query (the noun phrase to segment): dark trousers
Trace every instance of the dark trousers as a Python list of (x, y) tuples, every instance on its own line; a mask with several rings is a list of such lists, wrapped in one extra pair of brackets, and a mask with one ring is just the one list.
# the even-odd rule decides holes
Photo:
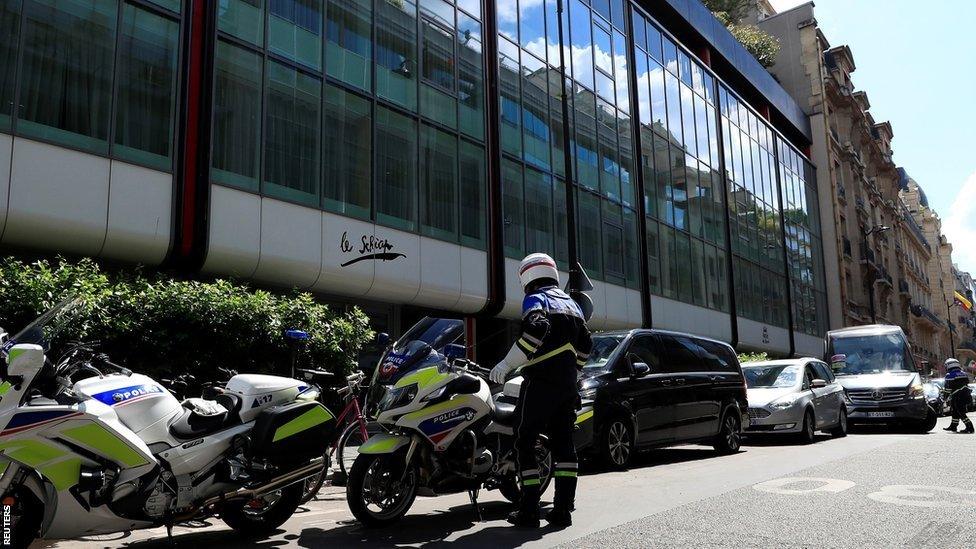
[(950, 427), (954, 427), (958, 424), (960, 420), (969, 428), (972, 424), (967, 416), (967, 409), (971, 401), (971, 397), (969, 391), (960, 391), (952, 395), (951, 402), (951, 409), (952, 419)]
[(555, 488), (554, 509), (558, 511), (572, 511), (574, 507), (578, 465), (573, 435), (578, 395), (575, 382), (554, 382), (525, 379), (522, 384), (520, 396), (516, 411), (515, 429), (517, 461), (522, 488), (522, 496), (519, 509), (527, 513), (538, 513), (541, 484), (536, 452), (536, 445), (540, 434), (548, 435), (552, 457)]

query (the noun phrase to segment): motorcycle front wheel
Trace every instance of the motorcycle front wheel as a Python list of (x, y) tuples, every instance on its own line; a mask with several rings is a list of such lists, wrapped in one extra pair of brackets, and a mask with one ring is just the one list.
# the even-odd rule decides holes
[(405, 472), (402, 455), (377, 455), (361, 454), (356, 458), (351, 469), (347, 483), (347, 502), (353, 515), (366, 527), (381, 527), (390, 525), (400, 520), (411, 507), (417, 493), (419, 479), (416, 467), (407, 463)]

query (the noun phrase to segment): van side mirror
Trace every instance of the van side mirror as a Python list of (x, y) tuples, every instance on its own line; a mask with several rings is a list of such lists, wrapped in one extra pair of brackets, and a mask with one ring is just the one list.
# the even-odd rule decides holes
[(651, 370), (650, 366), (643, 362), (636, 362), (632, 364), (634, 377), (644, 377), (650, 374)]
[(827, 384), (826, 380), (817, 378), (819, 379), (813, 379), (811, 383), (811, 388), (816, 389), (824, 388), (828, 385)]
[(836, 371), (843, 370), (846, 366), (846, 362), (847, 356), (844, 354), (836, 354), (831, 357), (831, 366), (832, 370)]

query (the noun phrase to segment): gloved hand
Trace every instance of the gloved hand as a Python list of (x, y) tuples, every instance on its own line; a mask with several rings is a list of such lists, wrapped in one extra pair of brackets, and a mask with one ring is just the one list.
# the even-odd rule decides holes
[(508, 373), (511, 371), (512, 367), (507, 364), (503, 359), (491, 371), (489, 375), (489, 379), (496, 384), (503, 384)]

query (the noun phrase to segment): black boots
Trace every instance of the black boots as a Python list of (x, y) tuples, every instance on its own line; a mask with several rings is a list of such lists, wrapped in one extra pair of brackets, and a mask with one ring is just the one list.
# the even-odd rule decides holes
[(558, 528), (565, 528), (573, 525), (570, 511), (552, 509), (546, 514), (545, 518), (550, 526)]
[(976, 430), (973, 425), (972, 421), (967, 418), (963, 418), (963, 422), (966, 426), (965, 430), (961, 432), (968, 434), (973, 434)]
[(529, 511), (519, 510), (509, 514), (507, 520), (510, 523), (517, 527), (530, 528), (535, 528), (539, 527), (540, 523), (539, 513), (537, 512), (533, 513)]

